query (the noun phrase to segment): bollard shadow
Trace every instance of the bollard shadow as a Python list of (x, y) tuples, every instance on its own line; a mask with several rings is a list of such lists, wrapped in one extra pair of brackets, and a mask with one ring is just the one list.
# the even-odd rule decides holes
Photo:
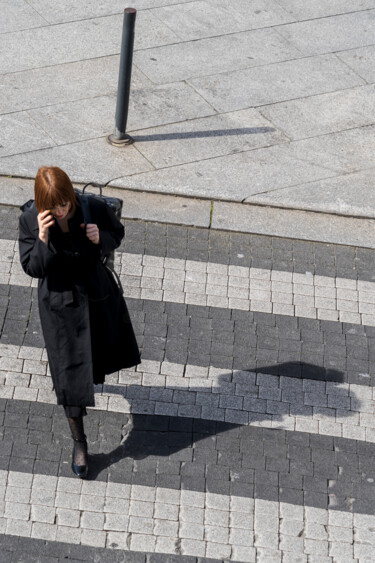
[(215, 130), (209, 130), (173, 133), (142, 135), (132, 135), (135, 142), (167, 141), (171, 140), (192, 139), (198, 138), (219, 137), (230, 136), (247, 135), (262, 134), (274, 132), (277, 130), (271, 127), (251, 127), (249, 128), (223, 129)]
[[(89, 479), (94, 480), (104, 471), (114, 465), (121, 466), (121, 460), (143, 460), (174, 456), (177, 452), (200, 448), (199, 444), (202, 440), (207, 449), (209, 462), (212, 443), (219, 434), (231, 433), (235, 429), (272, 420), (272, 427), (281, 431), (285, 417), (311, 417), (314, 408), (326, 419), (335, 418), (335, 406), (341, 406), (341, 416), (350, 418), (354, 414), (349, 410), (347, 389), (341, 387), (339, 383), (344, 381), (344, 374), (338, 370), (331, 370), (330, 391), (333, 398), (332, 404), (324, 403), (324, 392), (325, 380), (316, 382), (322, 374), (321, 367), (303, 363), (301, 372), (314, 375), (307, 385), (302, 375), (299, 382), (295, 375), (288, 377), (288, 370), (295, 370), (295, 363), (289, 362), (277, 366), (284, 373), (282, 389), (277, 386), (277, 378), (271, 373), (276, 366), (260, 368), (256, 371), (238, 371), (223, 373), (215, 380), (212, 387), (203, 388), (199, 385), (195, 386), (192, 377), (189, 389), (150, 387), (146, 389), (150, 397), (159, 398), (165, 393), (169, 394), (171, 401), (182, 393), (181, 398), (185, 404), (194, 404), (199, 394), (200, 401), (208, 406), (207, 414), (212, 413), (211, 420), (149, 414), (142, 414), (141, 402), (147, 409), (147, 399), (139, 400), (146, 387), (135, 385), (122, 386), (113, 384), (104, 386), (104, 392), (124, 397), (130, 406), (132, 424), (124, 428), (122, 443), (107, 453), (94, 453), (90, 455), (90, 470)], [(218, 414), (219, 406), (238, 402), (239, 396), (243, 399), (242, 410), (248, 413), (248, 423), (242, 424), (214, 419), (214, 414)], [(208, 408), (211, 402), (212, 411)], [(285, 423), (286, 430), (290, 427)]]

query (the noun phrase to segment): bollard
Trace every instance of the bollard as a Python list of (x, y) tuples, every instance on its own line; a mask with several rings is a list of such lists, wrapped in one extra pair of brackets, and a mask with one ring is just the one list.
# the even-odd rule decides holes
[(134, 33), (136, 14), (136, 9), (132, 8), (125, 8), (124, 13), (122, 39), (121, 48), (119, 74), (117, 98), (115, 122), (115, 133), (108, 136), (107, 141), (111, 144), (119, 147), (128, 145), (133, 143), (134, 141), (130, 136), (126, 134), (130, 89), (131, 76), (133, 52), (134, 38)]

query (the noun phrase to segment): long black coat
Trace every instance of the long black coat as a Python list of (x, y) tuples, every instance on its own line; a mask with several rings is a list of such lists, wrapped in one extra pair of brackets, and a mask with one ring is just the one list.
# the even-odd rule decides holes
[(112, 274), (102, 263), (101, 257), (118, 247), (124, 235), (124, 228), (104, 201), (90, 200), (91, 222), (98, 225), (100, 234), (100, 245), (95, 245), (87, 238), (81, 225), (83, 218), (78, 195), (78, 205), (74, 215), (69, 221), (70, 235), (64, 235), (56, 222), (49, 230), (48, 246), (40, 240), (36, 209), (34, 205), (24, 211), (20, 218), (19, 250), (22, 267), (27, 274), (39, 279), (38, 288), (39, 313), (53, 382), (58, 404), (77, 406), (94, 406), (94, 383), (104, 383), (105, 375), (140, 363), (139, 352), (126, 305)]

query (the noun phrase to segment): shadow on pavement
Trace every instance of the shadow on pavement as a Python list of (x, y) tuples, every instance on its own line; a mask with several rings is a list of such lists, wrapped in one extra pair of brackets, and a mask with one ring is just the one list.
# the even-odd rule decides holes
[(285, 362), (280, 364), (258, 367), (253, 370), (257, 373), (260, 373), (286, 377), (308, 379), (341, 383), (345, 382), (345, 376), (343, 372), (336, 369), (319, 366), (308, 363), (295, 361), (297, 362)]
[[(267, 377), (262, 378), (260, 373), (240, 371), (221, 375), (218, 379), (218, 386), (205, 395), (228, 397), (231, 383), (242, 386), (240, 392), (248, 391), (244, 398), (252, 402), (248, 406), (250, 423), (242, 425), (221, 421), (132, 413), (130, 425), (124, 426), (122, 443), (107, 453), (90, 454), (90, 479), (94, 480), (103, 472), (108, 472), (110, 480), (147, 485), (149, 479), (153, 486), (160, 486), (235, 495), (316, 507), (375, 514), (375, 507), (370, 499), (375, 499), (375, 472), (368, 458), (375, 459), (375, 445), (353, 439), (319, 434), (309, 426), (314, 400), (314, 390), (306, 388), (305, 393), (311, 392), (310, 400), (302, 391), (295, 378), (289, 378), (288, 385), (283, 386), (285, 402), (269, 399), (275, 408), (271, 419), (279, 424), (274, 428), (261, 426), (262, 421), (270, 420), (269, 413), (256, 412), (264, 408), (265, 398), (255, 397), (255, 382), (266, 384)], [(339, 370), (331, 370), (331, 390), (341, 418), (356, 418), (356, 413), (349, 410), (348, 390), (339, 385), (344, 376)], [(284, 415), (303, 418), (307, 421), (306, 431), (291, 430), (289, 426), (282, 427)], [(314, 406), (321, 420), (335, 422), (336, 408)], [(164, 475), (159, 463), (175, 465), (180, 462), (180, 474)], [(305, 363), (306, 372), (320, 379), (320, 367)], [(188, 402), (189, 394), (202, 392), (202, 388), (197, 386), (186, 391), (185, 398)], [(121, 387), (108, 385), (107, 392), (121, 394)], [(268, 377), (268, 387), (262, 386), (263, 391), (275, 389)], [(281, 408), (278, 415), (276, 402)], [(356, 399), (358, 411), (360, 400)], [(132, 408), (132, 400), (127, 398)]]
[(275, 132), (277, 129), (270, 127), (255, 127), (251, 128), (225, 129), (216, 130), (194, 131), (189, 132), (143, 135), (133, 135), (134, 142), (164, 141), (167, 140), (175, 140), (195, 138), (220, 137), (242, 135), (261, 134)]

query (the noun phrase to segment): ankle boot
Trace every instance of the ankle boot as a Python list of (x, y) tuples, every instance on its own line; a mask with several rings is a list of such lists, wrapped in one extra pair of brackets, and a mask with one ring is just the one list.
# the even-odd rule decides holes
[[(74, 460), (75, 458), (75, 443), (73, 447), (72, 458), (72, 469), (75, 475), (76, 475), (82, 479), (86, 479), (88, 472), (88, 466), (87, 461), (85, 465), (80, 465), (76, 464)], [(84, 447), (86, 451), (86, 457), (87, 455), (87, 443), (86, 436), (85, 434), (83, 439), (80, 439), (76, 438), (72, 435), (74, 442), (76, 442), (84, 444)]]

